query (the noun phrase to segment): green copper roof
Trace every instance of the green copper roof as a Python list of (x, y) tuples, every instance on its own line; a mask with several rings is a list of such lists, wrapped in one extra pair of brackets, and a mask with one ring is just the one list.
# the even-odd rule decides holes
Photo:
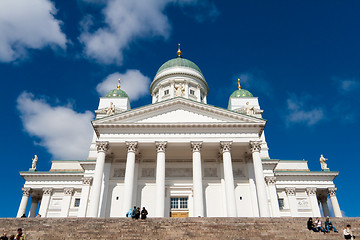
[(105, 97), (110, 98), (128, 98), (128, 95), (123, 90), (119, 89), (114, 89), (110, 91), (105, 95)]
[(231, 95), (230, 97), (236, 98), (247, 97), (253, 97), (253, 95), (248, 91), (244, 89), (241, 89), (234, 91)]
[(201, 74), (202, 74), (201, 70), (200, 69), (196, 64), (191, 61), (181, 57), (177, 57), (177, 58), (172, 59), (166, 62), (158, 69), (157, 74), (162, 71), (168, 68), (179, 66), (190, 68), (191, 68), (197, 71)]

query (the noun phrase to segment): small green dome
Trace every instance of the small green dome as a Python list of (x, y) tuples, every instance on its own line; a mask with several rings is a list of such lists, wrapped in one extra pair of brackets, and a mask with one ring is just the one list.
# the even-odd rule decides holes
[(110, 98), (128, 98), (128, 96), (125, 91), (124, 91), (120, 89), (114, 89), (110, 91), (105, 95), (105, 97)]
[(158, 69), (157, 74), (166, 69), (169, 68), (178, 66), (185, 67), (193, 69), (197, 71), (202, 75), (203, 75), (200, 69), (196, 64), (191, 61), (181, 57), (177, 57), (177, 58), (172, 59), (166, 62)]
[(241, 89), (234, 91), (231, 95), (230, 97), (236, 98), (249, 97), (253, 97), (253, 95), (248, 91), (244, 89)]

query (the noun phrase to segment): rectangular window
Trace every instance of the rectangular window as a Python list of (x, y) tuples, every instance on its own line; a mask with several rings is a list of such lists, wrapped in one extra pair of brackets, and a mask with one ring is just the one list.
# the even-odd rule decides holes
[(280, 210), (284, 209), (284, 199), (280, 198), (278, 200), (279, 208)]
[(169, 90), (168, 89), (164, 91), (164, 95), (169, 95)]
[(79, 207), (80, 205), (80, 198), (76, 198), (74, 203), (74, 207)]
[(171, 198), (171, 209), (187, 209), (188, 207), (188, 199), (187, 197), (183, 197), (179, 198), (177, 197), (173, 197), (175, 198)]
[(195, 91), (191, 89), (190, 88), (190, 93), (191, 95), (195, 95)]

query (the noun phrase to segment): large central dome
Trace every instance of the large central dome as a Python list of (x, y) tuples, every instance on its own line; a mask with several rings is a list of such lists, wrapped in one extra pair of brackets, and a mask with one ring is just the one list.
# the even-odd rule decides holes
[(157, 74), (166, 69), (174, 67), (185, 67), (193, 69), (197, 71), (202, 75), (202, 73), (200, 69), (196, 64), (191, 61), (181, 57), (177, 57), (177, 58), (172, 59), (164, 63), (158, 70), (156, 74)]

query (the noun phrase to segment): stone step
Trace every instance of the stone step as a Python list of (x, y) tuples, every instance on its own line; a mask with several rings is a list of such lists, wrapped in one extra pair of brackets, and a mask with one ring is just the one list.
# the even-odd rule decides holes
[(346, 224), (351, 224), (354, 235), (359, 235), (360, 231), (360, 218), (332, 218), (332, 221), (338, 229), (340, 233), (320, 233), (308, 231), (306, 227), (307, 218), (151, 218), (144, 220), (136, 220), (125, 218), (112, 218), (108, 219), (100, 218), (38, 218), (24, 219), (9, 218), (5, 219), (0, 219), (0, 232), (8, 232), (8, 235), (16, 233), (17, 228), (21, 227), (29, 240), (56, 239), (63, 240), (78, 239), (213, 239), (217, 240), (222, 239), (249, 239), (253, 240), (260, 239), (285, 239), (343, 239), (342, 230)]

